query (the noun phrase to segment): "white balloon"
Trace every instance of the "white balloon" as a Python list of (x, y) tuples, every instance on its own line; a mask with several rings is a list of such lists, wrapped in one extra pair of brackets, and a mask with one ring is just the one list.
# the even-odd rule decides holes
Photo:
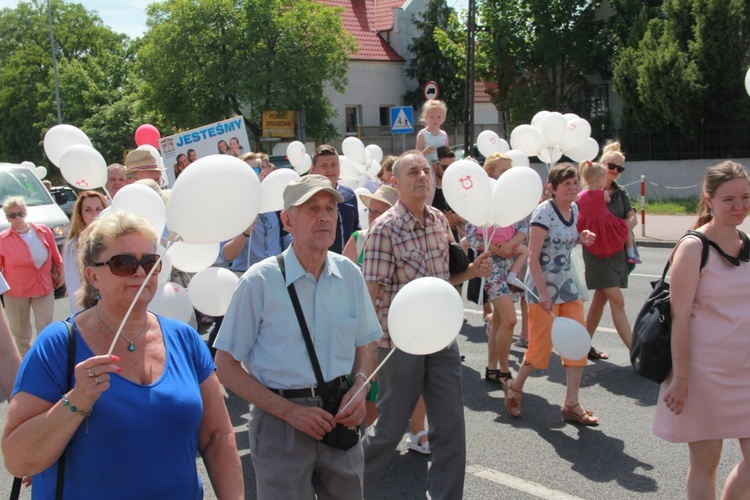
[(369, 175), (375, 176), (379, 173), (382, 167), (379, 161), (373, 159), (373, 160), (370, 166), (367, 171)]
[(371, 152), (369, 150), (365, 149), (365, 158), (364, 165), (363, 165), (365, 170), (368, 169), (373, 159), (372, 156)]
[(268, 175), (261, 184), (261, 203), (259, 209), (259, 213), (264, 213), (276, 211), (283, 209), (283, 192), (287, 185), (295, 179), (299, 179), (300, 175), (296, 171), (289, 169), (277, 169)]
[(58, 159), (58, 165), (65, 180), (76, 188), (84, 190), (100, 188), (106, 184), (107, 180), (107, 165), (102, 155), (96, 150), (93, 147), (81, 144), (76, 144), (67, 148)]
[(355, 137), (347, 137), (342, 144), (342, 151), (344, 155), (355, 163), (360, 164), (364, 164), (366, 159), (364, 145), (361, 140)]
[(159, 168), (164, 168), (164, 161), (159, 150), (155, 147), (149, 144), (143, 144), (135, 149), (150, 152), (155, 159)]
[(510, 226), (529, 215), (536, 207), (540, 201), (543, 190), (542, 180), (533, 169), (526, 167), (516, 167), (508, 170), (499, 178), (492, 196), (492, 207), (491, 220), (492, 224), (502, 227)]
[(485, 170), (479, 165), (469, 160), (459, 160), (446, 169), (442, 181), (442, 189), (446, 202), (455, 213), (476, 226), (483, 226), (489, 222), (490, 212), (489, 208), (492, 201), (492, 193), (488, 176)]
[(288, 159), (292, 166), (296, 168), (302, 161), (306, 153), (305, 145), (299, 141), (293, 141), (287, 146), (286, 153)]
[(381, 162), (383, 158), (383, 152), (379, 145), (371, 144), (365, 147), (366, 151), (369, 151), (374, 161)]
[(46, 167), (43, 166), (39, 166), (35, 168), (34, 172), (39, 179), (44, 179), (48, 173)]
[(575, 118), (567, 122), (567, 130), (563, 139), (559, 145), (561, 150), (564, 151), (574, 148), (584, 143), (591, 133), (591, 126), (587, 120), (579, 118)]
[(553, 344), (557, 352), (562, 356), (571, 360), (578, 360), (584, 358), (590, 350), (591, 344), (591, 338), (584, 326), (578, 322), (569, 318), (563, 317), (556, 317), (552, 325), (552, 333), (551, 333)]
[(540, 125), (540, 129), (543, 138), (547, 145), (551, 147), (558, 145), (565, 135), (567, 128), (567, 122), (563, 115), (558, 112), (551, 112), (543, 118)]
[(166, 248), (160, 244), (158, 247), (157, 253), (162, 256), (161, 263), (162, 261), (162, 267), (160, 272), (158, 276), (158, 282), (161, 284), (167, 283), (171, 280), (172, 268), (173, 268), (170, 256), (166, 254)]
[(230, 155), (210, 155), (197, 160), (177, 178), (173, 188), (167, 212), (168, 226), (170, 230), (179, 234), (186, 243), (202, 244), (219, 242), (231, 239), (247, 229), (257, 216), (261, 201), (261, 192), (260, 181), (255, 173), (244, 161)]
[(544, 163), (548, 165), (553, 165), (561, 158), (562, 154), (558, 146), (542, 148), (536, 156)]
[(239, 281), (239, 277), (235, 275), (232, 271), (222, 268), (211, 267), (200, 271), (192, 277), (188, 287), (188, 292), (194, 307), (203, 314), (210, 316), (224, 316), (229, 305), (230, 301)]
[(148, 306), (148, 310), (154, 313), (170, 318), (176, 319), (187, 323), (193, 314), (193, 306), (187, 290), (178, 284), (171, 282), (158, 286), (153, 298)]
[(532, 126), (538, 129), (540, 128), (542, 122), (546, 116), (550, 114), (550, 112), (545, 110), (542, 111), (538, 112), (537, 112), (532, 119), (530, 123), (531, 125)]
[(463, 324), (463, 303), (460, 295), (447, 281), (433, 277), (422, 277), (410, 282), (397, 292), (391, 304), (388, 315), (388, 326), (390, 337), (396, 347), (409, 354), (424, 355), (439, 351), (449, 346), (456, 338)]
[(565, 151), (566, 156), (575, 162), (579, 163), (586, 160), (594, 160), (599, 152), (599, 146), (597, 141), (590, 137), (584, 142), (575, 148), (571, 148)]
[(745, 87), (748, 94), (750, 95), (750, 69), (748, 69), (748, 70), (745, 77)]
[(81, 130), (71, 125), (64, 124), (60, 124), (49, 129), (45, 135), (44, 140), (44, 147), (45, 153), (49, 161), (60, 168), (60, 158), (67, 148), (73, 145), (84, 145), (89, 147), (93, 147), (91, 142), (87, 135)]
[(543, 146), (543, 140), (541, 132), (536, 128), (530, 125), (519, 125), (511, 132), (510, 143), (513, 149), (521, 150), (528, 156), (536, 156), (538, 152)]
[(312, 165), (312, 157), (308, 154), (304, 154), (302, 158), (296, 166), (294, 166), (295, 171), (302, 175), (303, 175), (309, 171)]
[(497, 133), (491, 130), (483, 130), (477, 138), (477, 147), (480, 153), (486, 157), (493, 153), (506, 153), (510, 148), (507, 142), (503, 139), (499, 137)]
[(339, 179), (338, 184), (342, 185), (349, 188), (353, 190), (355, 190), (360, 187), (360, 183), (357, 178), (352, 179), (346, 178), (348, 179)]
[(22, 164), (20, 165), (24, 166), (33, 171), (35, 171), (36, 167), (35, 164), (29, 161), (24, 161), (20, 163)]
[(529, 159), (527, 154), (522, 151), (516, 149), (512, 149), (505, 153), (505, 154), (511, 158), (513, 167), (522, 166), (529, 167), (530, 165)]
[(166, 224), (166, 209), (162, 198), (152, 189), (142, 184), (128, 184), (120, 189), (112, 200), (112, 208), (129, 212), (139, 215), (147, 220), (152, 226), (160, 238), (163, 234)]
[(566, 121), (570, 122), (571, 120), (580, 118), (579, 117), (579, 116), (574, 113), (565, 113), (563, 116), (565, 117)]
[(344, 156), (340, 156), (340, 173), (339, 175), (340, 179), (356, 179), (360, 173), (358, 168), (356, 164), (350, 159)]
[(190, 244), (182, 242), (174, 242), (166, 253), (171, 259), (173, 267), (182, 271), (190, 273), (198, 272), (211, 266), (218, 258), (220, 250), (220, 243), (198, 244)]
[(367, 208), (364, 204), (361, 199), (360, 194), (372, 194), (367, 188), (361, 187), (357, 187), (354, 191), (357, 200), (360, 226), (364, 230), (369, 227), (369, 220), (368, 215)]

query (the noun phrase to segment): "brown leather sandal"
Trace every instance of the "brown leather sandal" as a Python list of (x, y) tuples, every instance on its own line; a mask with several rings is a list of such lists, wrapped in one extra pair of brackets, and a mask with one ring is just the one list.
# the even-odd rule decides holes
[[(505, 397), (505, 405), (506, 409), (511, 416), (515, 418), (520, 417), (521, 413), (521, 395), (524, 393), (520, 390), (517, 390), (512, 387), (512, 380), (508, 380), (503, 386)], [(512, 398), (507, 394), (511, 391), (519, 395), (516, 397)]]
[[(598, 421), (593, 412), (584, 408), (578, 403), (569, 407), (566, 402), (561, 409), (562, 417), (565, 422), (574, 422), (586, 426), (598, 426)], [(571, 411), (578, 407), (584, 412), (581, 414)], [(568, 410), (565, 410), (566, 406)]]

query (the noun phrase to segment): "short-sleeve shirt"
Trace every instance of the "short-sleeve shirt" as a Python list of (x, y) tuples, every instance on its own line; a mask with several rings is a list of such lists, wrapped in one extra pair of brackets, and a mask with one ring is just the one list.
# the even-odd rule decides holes
[(323, 271), (317, 281), (313, 275), (305, 271), (296, 256), (293, 243), (283, 254), (286, 271), (286, 282), (281, 274), (276, 257), (266, 259), (252, 266), (241, 278), (232, 298), (214, 346), (232, 355), (235, 360), (243, 363), (248, 372), (265, 387), (279, 389), (298, 389), (317, 385), (316, 379), (299, 325), (286, 287), (293, 282), (311, 336), (324, 379), (328, 381), (350, 373), (353, 366), (356, 348), (377, 341), (382, 334), (361, 273), (357, 265), (346, 258), (328, 251)]
[(363, 274), (366, 282), (376, 282), (383, 285), (376, 306), (378, 318), (384, 335), (379, 347), (390, 347), (387, 324), (388, 312), (395, 293), (408, 283), (418, 278), (429, 276), (447, 280), (450, 278), (449, 263), (450, 226), (446, 217), (438, 210), (430, 206), (425, 207), (425, 222), (423, 226), (406, 207), (399, 202), (376, 220), (370, 227), (365, 245), (364, 267)]
[[(539, 227), (547, 230), (539, 258), (540, 265), (547, 289), (553, 303), (558, 304), (574, 301), (581, 297), (572, 273), (570, 256), (572, 250), (577, 243), (579, 234), (577, 228), (578, 206), (573, 202), (570, 220), (565, 220), (550, 198), (538, 205), (531, 216), (530, 223), (531, 227)], [(525, 284), (532, 291), (533, 295), (527, 291), (526, 298), (529, 303), (539, 303), (538, 299), (534, 297), (539, 295), (530, 271), (526, 273)]]
[[(210, 352), (196, 331), (182, 322), (158, 316), (166, 351), (166, 363), (162, 375), (150, 385), (139, 384), (114, 373), (110, 374), (110, 388), (103, 393), (94, 406), (92, 414), (75, 432), (67, 448), (64, 498), (95, 499), (105, 496), (112, 499), (203, 498), (203, 490), (195, 462), (198, 446), (198, 433), (203, 414), (203, 403), (200, 386), (215, 369)], [(67, 392), (68, 348), (68, 330), (63, 322), (54, 322), (43, 331), (24, 359), (18, 374), (13, 394), (22, 391), (54, 404)], [(33, 478), (32, 498), (54, 498), (57, 470), (57, 462)], [(75, 363), (80, 363), (94, 355), (74, 325), (76, 340)]]

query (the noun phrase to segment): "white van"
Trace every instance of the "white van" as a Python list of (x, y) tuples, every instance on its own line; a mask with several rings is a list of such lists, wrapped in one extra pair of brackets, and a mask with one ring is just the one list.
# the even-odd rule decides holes
[[(32, 170), (22, 165), (0, 162), (0, 206), (8, 196), (21, 196), (25, 201), (27, 208), (27, 221), (36, 224), (44, 224), (51, 229), (56, 240), (57, 246), (61, 249), (68, 234), (70, 222), (68, 218), (52, 197)], [(0, 231), (7, 229), (10, 225), (5, 216), (0, 219)]]

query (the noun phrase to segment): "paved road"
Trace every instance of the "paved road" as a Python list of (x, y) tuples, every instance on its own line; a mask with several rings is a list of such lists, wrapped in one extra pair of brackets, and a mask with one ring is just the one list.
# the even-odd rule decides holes
[[(564, 394), (564, 373), (555, 354), (547, 371), (539, 372), (528, 381), (522, 401), (524, 416), (513, 420), (505, 414), (501, 391), (481, 380), (486, 364), (486, 337), (480, 314), (472, 304), (467, 306), (468, 323), (463, 328), (458, 339), (465, 358), (463, 374), (468, 450), (465, 499), (623, 499), (646, 498), (673, 499), (684, 498), (684, 482), (688, 466), (687, 447), (664, 442), (652, 436), (650, 431), (658, 389), (657, 385), (634, 375), (629, 365), (627, 351), (618, 339), (607, 312), (593, 343), (611, 354), (610, 360), (591, 363), (584, 371), (582, 401), (600, 416), (601, 425), (593, 429), (563, 424), (559, 407)], [(428, 459), (407, 449), (402, 441), (374, 499), (423, 498)], [(631, 276), (631, 284), (625, 295), (629, 317), (634, 318), (649, 289), (649, 283), (660, 272), (670, 250), (662, 248), (642, 248), (643, 263)], [(246, 433), (247, 413), (245, 403), (230, 394), (227, 399), (245, 471), (247, 498), (254, 498), (255, 489)], [(721, 484), (741, 455), (736, 442), (727, 442), (719, 474)], [(0, 497), (7, 497), (10, 487), (8, 474), (0, 474)], [(514, 373), (524, 350), (513, 347), (511, 354)], [(66, 315), (67, 301), (61, 300), (56, 303), (59, 319)], [(1, 404), (0, 421), (4, 422), (8, 405)], [(207, 485), (205, 472), (199, 459), (199, 467)], [(209, 490), (205, 498), (216, 498)], [(27, 491), (21, 498), (29, 498)]]

